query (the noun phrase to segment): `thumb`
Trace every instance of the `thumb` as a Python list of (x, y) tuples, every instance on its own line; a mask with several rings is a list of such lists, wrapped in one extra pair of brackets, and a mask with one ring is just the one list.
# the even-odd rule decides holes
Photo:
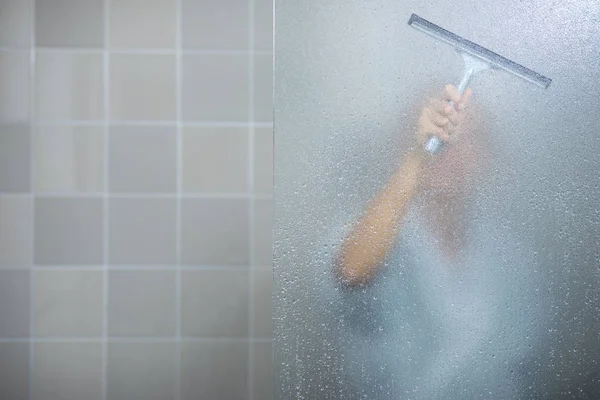
[(472, 95), (472, 90), (471, 88), (467, 88), (467, 90), (466, 90), (461, 98), (459, 105), (459, 109), (461, 109), (462, 110), (468, 103)]

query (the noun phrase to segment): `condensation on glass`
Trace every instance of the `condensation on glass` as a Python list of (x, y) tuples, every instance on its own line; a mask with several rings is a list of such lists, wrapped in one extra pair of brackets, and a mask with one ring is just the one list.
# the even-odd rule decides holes
[[(594, 1), (469, 1), (451, 3), (385, 0), (367, 1), (280, 1), (276, 1), (275, 80), (275, 273), (274, 296), (275, 340), (275, 396), (279, 399), (600, 399), (600, 140), (600, 5)], [(456, 84), (461, 75), (462, 60), (451, 48), (410, 28), (406, 22), (413, 12), (458, 34), (554, 79), (546, 91), (501, 71), (484, 72), (473, 79), (467, 122), (484, 138), (475, 153), (479, 164), (477, 178), (468, 181), (465, 197), (455, 203), (439, 200), (432, 191), (416, 197), (398, 229), (397, 241), (378, 275), (367, 285), (349, 289), (340, 285), (333, 272), (344, 238), (407, 157), (423, 102), (440, 93), (446, 83)], [(461, 242), (458, 262), (445, 262), (439, 217), (458, 216)], [(432, 178), (442, 184), (450, 182), (442, 169)]]

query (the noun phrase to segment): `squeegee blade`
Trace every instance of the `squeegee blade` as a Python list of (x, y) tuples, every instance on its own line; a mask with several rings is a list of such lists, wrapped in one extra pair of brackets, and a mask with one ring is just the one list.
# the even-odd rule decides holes
[(413, 13), (408, 22), (409, 25), (439, 40), (449, 44), (461, 51), (468, 53), (485, 61), (493, 67), (502, 69), (520, 77), (543, 88), (547, 88), (550, 84), (552, 80), (526, 67), (485, 48), (424, 19)]

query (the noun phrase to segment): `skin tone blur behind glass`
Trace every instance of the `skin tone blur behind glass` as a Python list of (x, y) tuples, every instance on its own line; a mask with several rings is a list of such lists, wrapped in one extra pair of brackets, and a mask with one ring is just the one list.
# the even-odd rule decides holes
[[(461, 96), (455, 86), (448, 84), (439, 96), (432, 98), (421, 111), (411, 149), (387, 183), (371, 201), (344, 241), (336, 261), (336, 272), (343, 283), (349, 286), (361, 286), (369, 283), (381, 269), (386, 258), (393, 249), (409, 209), (418, 197), (422, 199), (417, 206), (418, 213), (425, 216), (425, 225), (436, 240), (442, 254), (449, 266), (459, 261), (461, 252), (466, 243), (467, 211), (471, 193), (484, 161), (479, 155), (483, 146), (483, 132), (467, 109), (472, 92), (470, 88)], [(442, 153), (431, 156), (424, 151), (424, 144), (433, 133), (445, 142), (445, 149)], [(454, 102), (454, 109), (449, 103)]]

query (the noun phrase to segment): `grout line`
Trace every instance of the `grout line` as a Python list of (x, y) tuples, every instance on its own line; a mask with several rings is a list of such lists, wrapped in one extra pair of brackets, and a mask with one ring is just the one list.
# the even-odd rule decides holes
[(272, 265), (260, 264), (256, 264), (252, 266), (252, 267), (255, 272), (273, 272), (273, 268)]
[(104, 265), (83, 265), (79, 266), (79, 265), (75, 266), (55, 265), (35, 265), (35, 263), (32, 267), (33, 270), (38, 271), (97, 271), (104, 271), (105, 268)]
[(31, 51), (30, 45), (28, 45), (20, 47), (16, 45), (14, 46), (4, 46), (0, 47), (0, 52), (13, 52), (30, 53)]
[(27, 199), (31, 198), (33, 194), (32, 192), (15, 193), (7, 192), (0, 192), (0, 196), (3, 198), (12, 198), (19, 199), (17, 198)]
[(230, 271), (228, 272), (235, 271), (240, 271), (245, 269), (249, 270), (248, 265), (183, 265), (181, 269), (188, 271)]
[(175, 336), (171, 337), (151, 336), (144, 336), (138, 337), (134, 336), (128, 337), (118, 337), (120, 336), (106, 337), (101, 336), (99, 337), (27, 337), (5, 338), (0, 338), (0, 343), (27, 343), (31, 344), (38, 343), (133, 343), (142, 342), (147, 343), (166, 342), (170, 343), (183, 342), (213, 342), (236, 343), (271, 343), (273, 338), (267, 337), (258, 337), (254, 338), (242, 337), (225, 337), (221, 336), (191, 337), (183, 337), (179, 338)]
[[(240, 271), (248, 268), (248, 265), (187, 265), (180, 262), (179, 264), (169, 265), (96, 265), (91, 264), (87, 265), (32, 265), (31, 269), (38, 271), (103, 271), (106, 269), (109, 271), (172, 271), (178, 269), (188, 271)], [(24, 268), (16, 267), (14, 268), (2, 268), (1, 271), (23, 271)], [(263, 266), (255, 268), (267, 268)]]
[[(175, 126), (203, 128), (217, 128), (221, 127), (234, 128), (247, 128), (251, 126), (259, 128), (272, 128), (272, 122), (266, 121), (251, 122), (245, 121), (189, 121), (187, 122), (180, 120), (162, 120), (158, 121), (144, 120), (120, 120), (108, 121), (108, 125), (117, 127), (136, 126)], [(103, 126), (107, 124), (107, 120), (40, 120), (35, 122), (35, 126)], [(23, 122), (17, 120), (13, 122), (9, 121), (0, 122), (0, 125)]]
[(107, 400), (108, 396), (108, 335), (109, 289), (109, 257), (110, 253), (109, 244), (109, 175), (110, 170), (109, 161), (110, 137), (110, 50), (110, 0), (104, 0), (104, 47), (103, 51), (104, 73), (104, 140), (104, 173), (103, 214), (103, 259), (104, 263), (103, 268), (103, 280), (104, 284), (103, 289), (103, 320), (102, 361), (103, 365), (102, 390), (102, 396), (103, 400)]
[(252, 198), (255, 200), (272, 200), (273, 198), (273, 194), (271, 193), (255, 193), (257, 192), (253, 193)]
[[(30, 228), (31, 242), (30, 254), (32, 266), (35, 261), (35, 199), (34, 188), (36, 175), (35, 170), (36, 165), (35, 160), (35, 139), (34, 124), (32, 123), (35, 119), (35, 78), (36, 60), (35, 37), (36, 33), (35, 24), (35, 0), (30, 0), (30, 25), (31, 23), (30, 37), (29, 94), (29, 103), (30, 165), (31, 224)], [(35, 334), (35, 302), (36, 298), (35, 293), (36, 284), (34, 267), (30, 266), (29, 277), (30, 288), (29, 303), (29, 338), (27, 338), (29, 350), (28, 383), (28, 399), (33, 400), (33, 382), (35, 358), (34, 356), (35, 348), (33, 339)]]
[(189, 265), (183, 264), (182, 267), (185, 270), (196, 271), (200, 270), (221, 271), (238, 271), (248, 269), (248, 265)]
[(267, 128), (271, 128), (273, 125), (273, 123), (269, 121), (256, 121), (240, 122), (218, 121), (200, 121), (196, 122), (188, 122), (184, 123), (184, 126), (189, 127), (239, 127), (244, 128), (248, 127)]
[[(249, 103), (248, 118), (249, 122), (248, 155), (248, 200), (249, 222), (249, 250), (248, 287), (249, 298), (248, 304), (249, 322), (248, 331), (249, 339), (253, 338), (255, 329), (254, 324), (255, 307), (254, 300), (254, 274), (253, 270), (254, 256), (254, 202), (252, 196), (254, 189), (254, 117), (254, 96), (255, 92), (254, 67), (254, 26), (255, 22), (254, 7), (254, 0), (248, 0), (249, 16), (249, 68), (248, 72), (249, 78)], [(252, 343), (248, 344), (248, 378), (247, 387), (249, 400), (254, 400), (254, 381), (255, 377), (254, 364), (254, 347)]]
[[(257, 50), (256, 51), (248, 50), (234, 50), (212, 49), (183, 49), (179, 46), (173, 49), (167, 48), (150, 48), (146, 49), (136, 48), (112, 48), (107, 45), (103, 48), (61, 47), (50, 47), (42, 46), (37, 48), (37, 51), (43, 53), (50, 53), (54, 52), (59, 53), (86, 54), (102, 54), (106, 51), (112, 54), (143, 55), (174, 55), (178, 54), (187, 55), (221, 55), (242, 56), (250, 54), (267, 55), (272, 54), (272, 51)], [(29, 49), (25, 47), (20, 47), (0, 46), (0, 52), (16, 52), (21, 51), (25, 52)], [(105, 32), (105, 39), (108, 35), (108, 32)]]
[(182, 132), (183, 128), (182, 119), (182, 48), (182, 0), (177, 0), (175, 5), (176, 9), (176, 97), (176, 120), (177, 149), (176, 160), (177, 164), (176, 201), (176, 289), (176, 342), (175, 346), (176, 356), (176, 364), (175, 377), (176, 381), (174, 397), (177, 400), (181, 399), (181, 356), (182, 352), (181, 337), (182, 315), (182, 270), (181, 266), (182, 260), (182, 194), (182, 139), (183, 141)]
[[(48, 199), (70, 199), (79, 198), (100, 199), (100, 198), (117, 199), (176, 199), (180, 197), (183, 199), (264, 199), (268, 200), (273, 198), (272, 194), (263, 194), (237, 193), (183, 193), (177, 194), (176, 192), (170, 193), (110, 193), (106, 192), (98, 193), (86, 193), (67, 192), (63, 193), (37, 193), (35, 198)], [(30, 195), (22, 195), (12, 196), (2, 194), (2, 198), (17, 197), (26, 197)]]
[(134, 266), (136, 265), (128, 266), (95, 265), (34, 265), (33, 268), (40, 271), (103, 271), (107, 269), (110, 271), (170, 271), (175, 268), (172, 266)]
[(24, 117), (26, 118), (18, 117), (7, 117), (3, 118), (0, 122), (0, 126), (5, 126), (22, 125), (33, 124), (33, 123), (29, 116)]

